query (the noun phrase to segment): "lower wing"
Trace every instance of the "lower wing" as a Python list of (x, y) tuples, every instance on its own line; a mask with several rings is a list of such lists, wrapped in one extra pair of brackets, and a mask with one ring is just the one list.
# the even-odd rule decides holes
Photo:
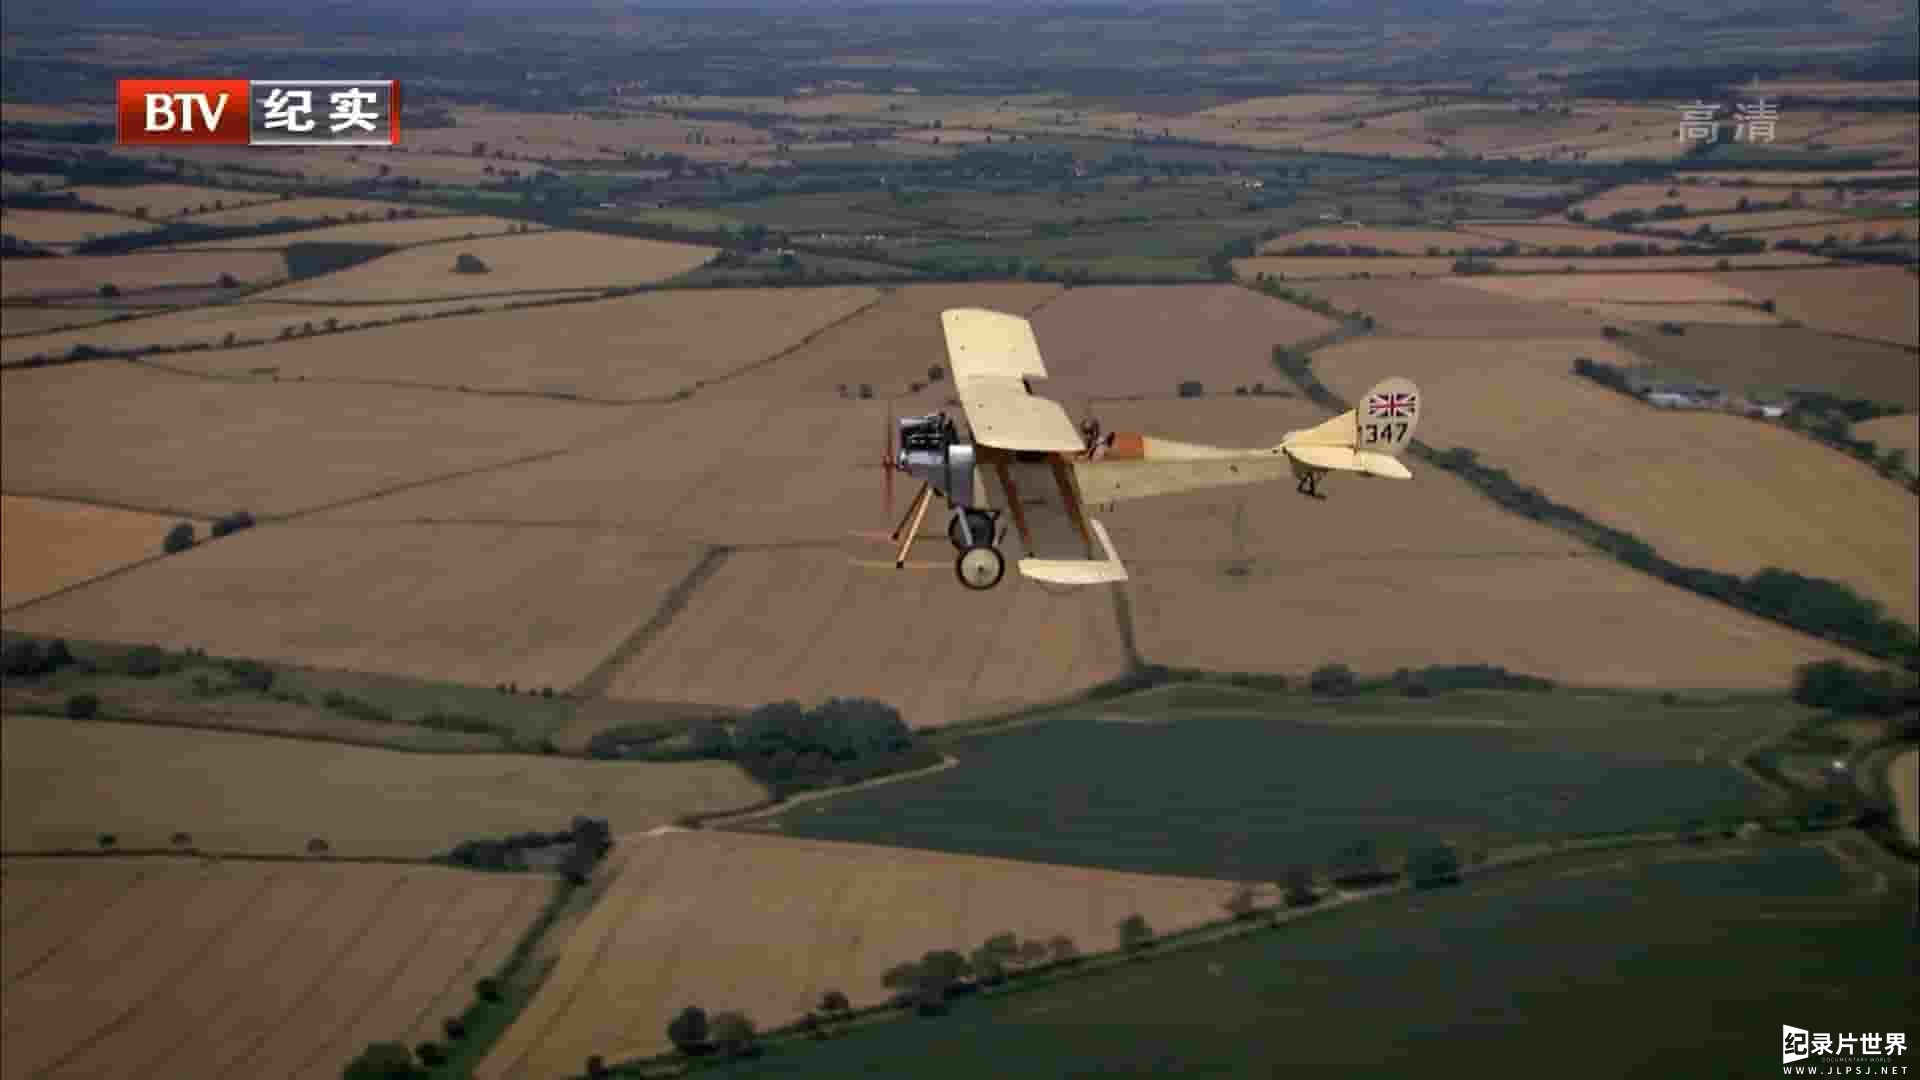
[(1005, 503), (1023, 554), (1016, 565), (1023, 576), (1054, 584), (1089, 585), (1124, 581), (1129, 578), (1102, 523), (1085, 515), (1073, 467), (1057, 454), (1046, 454), (1042, 460), (1032, 460), (1038, 455), (1019, 455), (1027, 460), (998, 460), (992, 466), (1005, 494)]

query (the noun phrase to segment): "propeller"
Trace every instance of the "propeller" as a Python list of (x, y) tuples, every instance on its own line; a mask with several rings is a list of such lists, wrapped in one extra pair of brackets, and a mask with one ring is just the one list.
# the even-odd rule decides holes
[(884, 517), (891, 518), (894, 501), (894, 474), (896, 470), (898, 428), (890, 404), (885, 411), (886, 430), (883, 434), (883, 451), (885, 455), (881, 462), (883, 470), (883, 487), (885, 504)]

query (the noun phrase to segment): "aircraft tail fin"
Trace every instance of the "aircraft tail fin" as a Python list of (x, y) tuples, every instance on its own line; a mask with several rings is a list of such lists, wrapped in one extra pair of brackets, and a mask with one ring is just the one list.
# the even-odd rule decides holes
[(1423, 404), (1416, 386), (1408, 379), (1393, 376), (1374, 385), (1361, 399), (1357, 408), (1312, 428), (1288, 434), (1280, 446), (1299, 466), (1314, 469), (1354, 472), (1404, 479), (1412, 475), (1397, 458), (1412, 441)]

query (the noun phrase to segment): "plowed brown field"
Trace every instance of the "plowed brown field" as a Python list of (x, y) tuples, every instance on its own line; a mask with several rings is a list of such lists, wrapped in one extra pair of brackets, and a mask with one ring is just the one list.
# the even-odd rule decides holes
[(1431, 246), (1442, 252), (1475, 248), (1498, 248), (1500, 242), (1451, 230), (1437, 229), (1410, 229), (1356, 228), (1340, 226), (1323, 226), (1306, 229), (1278, 237), (1263, 246), (1263, 251), (1276, 252), (1306, 244), (1365, 246), (1404, 255), (1425, 255)]
[(212, 208), (216, 202), (224, 204), (221, 209), (277, 200), (280, 196), (271, 192), (246, 191), (164, 183), (155, 183), (128, 187), (83, 185), (67, 189), (83, 201), (129, 215), (143, 208), (151, 219), (166, 219), (193, 214), (201, 205)]
[(1461, 230), (1471, 235), (1485, 237), (1502, 243), (1510, 241), (1517, 243), (1524, 249), (1574, 247), (1585, 249), (1617, 243), (1636, 243), (1659, 249), (1675, 246), (1674, 241), (1605, 229), (1570, 224), (1467, 222), (1462, 224)]
[(1808, 328), (1729, 326), (1691, 326), (1683, 336), (1641, 332), (1622, 342), (1629, 350), (1664, 368), (1685, 373), (1731, 391), (1808, 389), (1896, 404), (1911, 409), (1920, 409), (1920, 367), (1911, 353), (1893, 345), (1833, 336)]
[(222, 251), (252, 249), (279, 249), (295, 243), (339, 243), (408, 245), (471, 237), (504, 235), (524, 224), (534, 231), (546, 230), (547, 226), (482, 215), (420, 217), (407, 219), (342, 224), (298, 232), (236, 238), (176, 246), (173, 251)]
[[(1445, 337), (1504, 338), (1599, 333), (1601, 322), (1566, 307), (1474, 287), (1477, 279), (1449, 280), (1338, 282), (1315, 283), (1309, 291), (1343, 310), (1368, 312), (1393, 333)], [(1498, 279), (1520, 283), (1539, 280), (1531, 276)]]
[(1274, 346), (1294, 343), (1333, 330), (1335, 323), (1303, 308), (1232, 285), (1195, 285), (1172, 287), (1098, 286), (1072, 289), (1038, 310), (1032, 322), (1049, 374), (1038, 390), (1062, 400), (1140, 396), (1173, 397), (1181, 381), (1198, 379), (1209, 393), (1229, 393), (1235, 385), (1279, 382), (1271, 357)]
[(888, 968), (932, 949), (970, 949), (1000, 931), (1037, 939), (1065, 933), (1087, 951), (1114, 947), (1117, 922), (1138, 912), (1159, 932), (1216, 919), (1234, 886), (1228, 882), (1144, 875), (866, 845), (706, 831), (673, 831), (623, 838), (613, 857), (619, 875), (592, 914), (570, 937), (553, 974), (475, 1074), (483, 1080), (553, 1076), (572, 1072), (590, 1054), (612, 1061), (664, 1051), (666, 1023), (689, 1001), (713, 1010), (742, 1009), (764, 1028), (792, 1021), (836, 988), (858, 1008), (887, 998), (879, 977)]
[(409, 204), (366, 199), (323, 197), (311, 197), (278, 200), (194, 215), (194, 224), (234, 226), (261, 224), (283, 220), (316, 221), (329, 218), (346, 219), (357, 216), (369, 219), (383, 219), (389, 211), (413, 210), (416, 214), (431, 215), (437, 212), (432, 207), (416, 207)]
[(9, 260), (0, 295), (8, 299), (28, 297), (88, 296), (96, 294), (103, 284), (111, 284), (124, 292), (167, 286), (214, 285), (223, 274), (229, 274), (242, 284), (261, 284), (286, 277), (287, 270), (284, 258), (275, 252), (254, 251), (210, 253), (161, 252), (106, 256), (72, 256), (57, 258)]
[(1385, 371), (1414, 377), (1433, 408), (1421, 418), (1420, 438), (1436, 447), (1467, 446), (1528, 484), (1608, 525), (1634, 533), (1676, 562), (1744, 575), (1771, 565), (1844, 582), (1909, 623), (1920, 619), (1920, 568), (1912, 557), (1913, 498), (1899, 487), (1865, 474), (1860, 464), (1795, 432), (1726, 414), (1656, 410), (1570, 373), (1579, 354), (1626, 367), (1634, 355), (1600, 340), (1484, 342), (1468, 348), (1438, 350), (1420, 340), (1370, 339), (1320, 352), (1314, 366), (1335, 390), (1351, 399)]
[(1463, 283), (1488, 292), (1529, 300), (1566, 302), (1582, 300), (1656, 304), (1661, 303), (1691, 304), (1758, 301), (1727, 279), (1716, 279), (1701, 275), (1651, 273), (1643, 274), (1595, 274), (1506, 276), (1476, 276), (1466, 279)]
[(1639, 210), (1649, 212), (1662, 205), (1679, 204), (1694, 214), (1734, 209), (1742, 198), (1762, 202), (1780, 202), (1789, 200), (1796, 188), (1730, 187), (1684, 184), (1640, 183), (1623, 185), (1578, 204), (1589, 220), (1598, 222), (1613, 213), (1624, 210)]
[(1762, 299), (1774, 299), (1779, 313), (1819, 329), (1914, 347), (1920, 346), (1920, 279), (1898, 267), (1852, 267), (1814, 271), (1756, 272), (1715, 275), (1715, 279)]
[(319, 1080), (336, 1077), (368, 1040), (397, 1038), (422, 1026), (423, 1013), (453, 1005), (452, 986), (470, 995), (473, 978), (497, 970), (551, 888), (545, 877), (489, 875), (418, 866), (274, 864), (162, 859), (93, 860), (8, 858), (0, 866), (6, 896), (22, 896), (18, 916), (8, 903), (5, 1077), (119, 1075), (213, 1076), (231, 1074)]

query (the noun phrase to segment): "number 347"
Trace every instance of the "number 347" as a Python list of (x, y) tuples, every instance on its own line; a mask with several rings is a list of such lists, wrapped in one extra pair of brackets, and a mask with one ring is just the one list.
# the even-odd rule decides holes
[(1408, 426), (1406, 422), (1385, 422), (1363, 424), (1362, 435), (1362, 442), (1367, 445), (1382, 442), (1394, 442), (1402, 440), (1406, 437)]

